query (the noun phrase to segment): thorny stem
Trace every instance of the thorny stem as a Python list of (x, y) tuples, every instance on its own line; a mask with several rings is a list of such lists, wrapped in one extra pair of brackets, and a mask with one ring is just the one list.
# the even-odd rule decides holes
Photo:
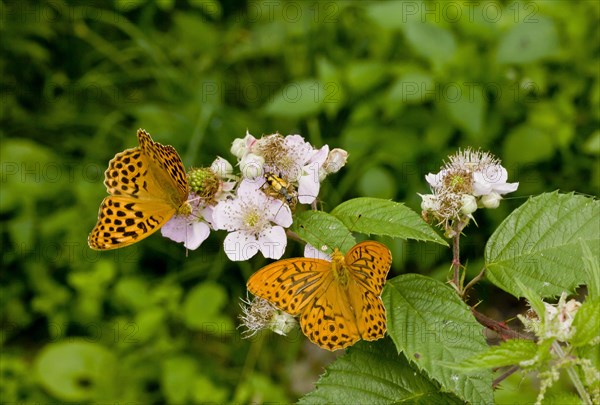
[[(584, 404), (591, 405), (592, 403), (591, 399), (588, 393), (585, 389), (583, 384), (573, 366), (569, 366), (566, 370), (570, 378), (576, 389)], [(561, 359), (565, 359), (565, 353), (560, 345), (557, 341), (553, 341), (552, 348)]]
[(532, 339), (528, 335), (515, 331), (511, 329), (503, 323), (497, 321), (484, 315), (473, 308), (471, 308), (471, 311), (479, 323), (489, 329), (497, 333), (504, 339), (508, 339), (512, 338), (517, 339)]
[(486, 269), (484, 267), (479, 274), (468, 283), (462, 291), (461, 296), (464, 297), (465, 297), (469, 289), (483, 278)]
[(515, 365), (514, 365), (510, 367), (505, 371), (505, 372), (494, 380), (492, 384), (492, 389), (496, 389), (499, 384), (504, 380), (514, 373), (519, 370), (519, 366)]

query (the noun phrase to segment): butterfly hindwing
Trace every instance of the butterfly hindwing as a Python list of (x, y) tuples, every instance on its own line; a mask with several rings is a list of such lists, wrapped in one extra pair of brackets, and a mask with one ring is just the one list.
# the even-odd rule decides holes
[(270, 301), (280, 309), (294, 316), (299, 315), (302, 309), (313, 301), (322, 291), (323, 279), (327, 277), (331, 263), (324, 260), (318, 259), (302, 258), (304, 259), (288, 259), (278, 261), (264, 267), (252, 275), (247, 283), (248, 290), (254, 295)]
[(392, 259), (390, 250), (384, 244), (374, 241), (365, 241), (357, 244), (346, 253), (345, 260), (351, 274), (359, 284), (363, 285), (366, 289), (379, 296), (381, 293), (386, 280), (387, 274), (391, 266)]
[(137, 200), (128, 196), (109, 196), (102, 201), (99, 211), (97, 223), (88, 238), (88, 243), (91, 248), (101, 250), (112, 249), (127, 246), (145, 238), (158, 229), (172, 217), (176, 209), (167, 205), (158, 205), (146, 200)]

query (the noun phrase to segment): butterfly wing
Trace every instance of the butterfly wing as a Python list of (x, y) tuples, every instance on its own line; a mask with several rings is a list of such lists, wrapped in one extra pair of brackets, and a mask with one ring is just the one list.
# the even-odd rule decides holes
[(167, 222), (176, 213), (176, 208), (166, 204), (158, 204), (152, 200), (136, 199), (129, 196), (107, 196), (101, 203), (98, 216), (98, 221), (88, 238), (88, 244), (92, 249), (105, 250), (118, 248), (130, 245), (149, 236)]
[(162, 171), (158, 170), (156, 173), (164, 174), (167, 179), (176, 191), (177, 201), (180, 205), (187, 199), (188, 193), (188, 185), (185, 168), (180, 157), (174, 147), (167, 145), (166, 146), (153, 141), (150, 135), (144, 129), (138, 129), (137, 135), (140, 149), (150, 158), (152, 162), (160, 167)]
[(91, 248), (101, 250), (118, 248), (129, 245), (150, 235), (170, 219), (187, 200), (188, 188), (183, 165), (174, 148), (154, 142), (146, 131), (139, 129), (138, 134), (139, 146), (119, 153), (111, 160), (105, 174), (105, 185), (110, 196), (105, 198), (101, 204), (97, 223), (88, 238), (88, 244)]
[(303, 332), (311, 341), (323, 348), (330, 350), (337, 350), (351, 345), (361, 338), (356, 326), (356, 322), (345, 291), (334, 278), (331, 268), (331, 262), (319, 259), (297, 258), (282, 260), (271, 264), (254, 273), (248, 281), (247, 288), (253, 294), (269, 301), (282, 310), (294, 316), (300, 315), (299, 321)]
[(349, 300), (354, 311), (354, 315), (361, 339), (370, 341), (382, 338), (386, 331), (386, 312), (380, 297), (392, 260), (390, 251), (385, 245), (374, 241), (365, 241), (356, 245), (346, 254), (345, 261), (351, 277), (347, 291)]

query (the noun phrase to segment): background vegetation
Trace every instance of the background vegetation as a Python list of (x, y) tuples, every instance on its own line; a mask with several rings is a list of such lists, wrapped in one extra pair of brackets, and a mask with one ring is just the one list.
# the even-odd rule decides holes
[[(556, 189), (597, 195), (600, 188), (599, 2), (592, 1), (481, 2), (237, 1), (228, 0), (150, 1), (0, 1), (1, 177), (0, 209), (2, 256), (0, 319), (1, 324), (0, 401), (117, 401), (138, 403), (239, 402), (291, 402), (309, 390), (332, 357), (297, 334), (284, 338), (270, 334), (244, 341), (238, 328), (239, 298), (245, 296), (245, 280), (266, 261), (258, 256), (246, 263), (229, 263), (222, 252), (222, 234), (215, 234), (197, 251), (186, 253), (183, 247), (157, 235), (126, 249), (100, 253), (89, 250), (85, 239), (95, 222), (98, 206), (105, 193), (102, 173), (115, 153), (136, 144), (135, 129), (145, 128), (161, 143), (175, 145), (187, 167), (208, 165), (217, 154), (233, 160), (228, 150), (233, 139), (245, 134), (300, 133), (316, 146), (326, 143), (350, 151), (349, 164), (321, 188), (324, 211), (353, 196), (392, 198), (420, 211), (418, 193), (428, 192), (423, 175), (438, 170), (444, 157), (463, 146), (481, 147), (501, 157), (510, 174), (509, 181), (520, 181), (519, 191), (496, 210), (483, 212), (463, 243), (463, 257), (480, 256), (485, 241), (502, 219), (528, 196)], [(446, 280), (450, 255), (446, 248), (386, 239), (395, 256), (392, 274), (422, 273)], [(481, 309), (496, 320), (511, 319), (523, 306), (483, 281), (471, 297), (492, 304)], [(498, 403), (527, 399), (514, 393), (536, 384), (520, 376), (507, 380), (496, 394)], [(291, 242), (288, 255), (299, 254), (300, 246)], [(469, 268), (475, 275), (481, 267), (471, 261)]]

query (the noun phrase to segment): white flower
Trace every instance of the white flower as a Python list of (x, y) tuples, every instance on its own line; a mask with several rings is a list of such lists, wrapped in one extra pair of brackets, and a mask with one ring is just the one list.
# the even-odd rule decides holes
[(507, 183), (508, 173), (506, 169), (499, 164), (482, 167), (480, 170), (473, 173), (473, 195), (478, 196), (487, 195), (494, 192), (500, 195), (516, 191), (518, 187), (519, 183)]
[(422, 195), (423, 194), (418, 194), (422, 199), (421, 205), (421, 209), (424, 211), (437, 211), (439, 208), (439, 201), (436, 195), (432, 194), (428, 194)]
[(255, 145), (256, 145), (257, 139), (253, 136), (247, 131), (246, 136), (242, 139), (243, 138), (238, 138), (233, 141), (230, 152), (240, 160), (248, 153), (251, 153)]
[(302, 167), (301, 174), (298, 180), (298, 201), (303, 204), (309, 204), (313, 202), (318, 194), (320, 189), (320, 178), (319, 173), (328, 155), (329, 151), (328, 145), (324, 145), (320, 150), (316, 151), (307, 163)]
[[(183, 243), (186, 249), (193, 250), (197, 249), (208, 237), (211, 229), (210, 225), (213, 207), (204, 207), (197, 202), (192, 202), (192, 212), (189, 216), (177, 215), (173, 216), (161, 229), (161, 235), (179, 243)], [(189, 200), (198, 199), (193, 193)]]
[(242, 158), (240, 162), (240, 166), (241, 172), (243, 177), (249, 179), (254, 179), (262, 176), (264, 172), (263, 167), (265, 160), (263, 157), (252, 153), (248, 153)]
[(432, 189), (438, 189), (442, 187), (443, 185), (443, 180), (447, 173), (447, 170), (442, 169), (438, 174), (429, 173), (424, 177)]
[(267, 196), (258, 188), (258, 183), (245, 179), (239, 185), (235, 199), (219, 202), (213, 211), (213, 222), (215, 229), (224, 229), (230, 232), (225, 239), (224, 244), (225, 251), (230, 260), (236, 261), (247, 260), (255, 255), (259, 250), (266, 258), (278, 259), (283, 255), (287, 242), (284, 227), (289, 227), (292, 223), (292, 216), (289, 207), (278, 200)]
[(246, 329), (243, 333), (243, 338), (250, 338), (260, 331), (267, 328), (278, 334), (285, 336), (294, 328), (298, 325), (296, 319), (292, 316), (278, 309), (265, 299), (258, 297), (251, 299), (242, 300), (240, 306), (242, 310), (240, 317), (242, 324)]
[(233, 173), (233, 166), (225, 159), (221, 157), (217, 157), (213, 162), (209, 168), (214, 172), (221, 178), (226, 178), (230, 177)]

